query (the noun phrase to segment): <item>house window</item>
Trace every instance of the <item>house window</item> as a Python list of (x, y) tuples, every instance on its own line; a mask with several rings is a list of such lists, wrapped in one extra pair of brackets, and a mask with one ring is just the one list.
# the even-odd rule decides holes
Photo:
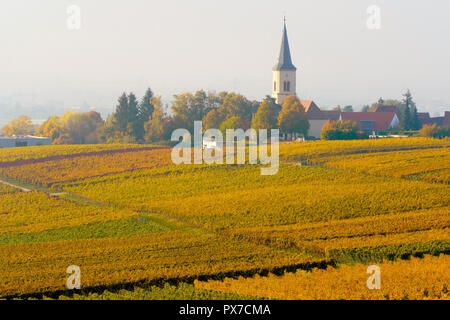
[(274, 87), (273, 91), (276, 91), (277, 90), (276, 81), (274, 83)]

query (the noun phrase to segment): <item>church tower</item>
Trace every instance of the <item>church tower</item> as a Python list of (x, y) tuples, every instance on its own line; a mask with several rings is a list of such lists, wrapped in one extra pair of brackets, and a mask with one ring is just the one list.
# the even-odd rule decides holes
[(278, 104), (282, 104), (285, 98), (289, 95), (296, 94), (296, 72), (297, 68), (292, 63), (288, 40), (287, 34), (286, 21), (284, 21), (284, 25), (282, 38), (281, 47), (279, 55), (278, 62), (273, 68), (273, 88), (272, 97), (275, 98)]

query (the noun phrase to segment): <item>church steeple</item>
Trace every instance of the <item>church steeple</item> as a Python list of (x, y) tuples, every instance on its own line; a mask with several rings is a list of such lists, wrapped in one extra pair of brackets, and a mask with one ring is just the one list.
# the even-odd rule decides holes
[(284, 24), (282, 40), (281, 47), (279, 55), (278, 62), (272, 69), (273, 79), (273, 84), (272, 97), (275, 98), (278, 104), (282, 104), (287, 96), (292, 95), (296, 95), (296, 89), (297, 85), (296, 78), (296, 72), (297, 68), (293, 65), (291, 57), (287, 33), (286, 22), (284, 18)]
[(274, 71), (289, 70), (296, 70), (296, 67), (293, 65), (291, 57), (288, 39), (287, 32), (286, 24), (286, 20), (284, 18), (284, 26), (283, 30), (282, 41), (279, 55), (278, 62), (273, 68)]

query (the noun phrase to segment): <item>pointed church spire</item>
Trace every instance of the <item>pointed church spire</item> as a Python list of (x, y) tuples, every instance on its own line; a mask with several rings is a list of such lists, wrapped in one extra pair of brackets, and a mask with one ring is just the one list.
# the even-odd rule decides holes
[(273, 70), (296, 70), (296, 68), (293, 64), (291, 58), (287, 34), (286, 22), (286, 18), (284, 16), (284, 24), (282, 40), (280, 52), (278, 60), (278, 63), (274, 66)]

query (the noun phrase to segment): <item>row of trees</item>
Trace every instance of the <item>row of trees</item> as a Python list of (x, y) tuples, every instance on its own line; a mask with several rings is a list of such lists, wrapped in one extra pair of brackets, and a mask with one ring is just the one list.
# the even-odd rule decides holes
[[(155, 96), (149, 87), (140, 101), (134, 93), (123, 93), (119, 98), (114, 112), (104, 121), (98, 112), (93, 111), (85, 113), (67, 112), (60, 116), (52, 116), (37, 129), (36, 134), (51, 137), (54, 144), (115, 143), (156, 143), (170, 140), (171, 132), (177, 128), (184, 128), (193, 133), (193, 127), (194, 121), (202, 121), (204, 129), (217, 128), (221, 130), (242, 128), (267, 129), (279, 128), (281, 132), (286, 134), (297, 133), (307, 136), (309, 125), (304, 108), (298, 98), (293, 95), (286, 98), (282, 106), (278, 105), (272, 97), (268, 96), (261, 102), (248, 100), (245, 96), (231, 92), (207, 92), (200, 90), (194, 93), (185, 93), (174, 95), (171, 105), (172, 116), (167, 113), (168, 105), (164, 106), (159, 96)], [(417, 109), (409, 90), (403, 96), (403, 101), (391, 100), (384, 101), (381, 97), (378, 102), (367, 107), (367, 111), (374, 111), (379, 105), (395, 105), (401, 113), (400, 120), (400, 126), (402, 130), (418, 130), (420, 126), (417, 115)], [(362, 137), (353, 123), (339, 122), (330, 122), (325, 125), (322, 139), (349, 139)], [(2, 129), (5, 134), (31, 134), (34, 130), (29, 117), (20, 117)], [(339, 110), (348, 112), (353, 111), (352, 106), (347, 106)]]
[[(123, 140), (132, 141), (158, 142), (170, 139), (171, 132), (177, 128), (183, 128), (193, 133), (193, 126), (195, 121), (202, 121), (204, 129), (216, 128), (221, 130), (241, 128), (245, 130), (249, 128), (260, 129), (269, 129), (280, 128), (281, 132), (290, 133), (296, 132), (306, 136), (309, 128), (309, 124), (303, 107), (297, 96), (287, 97), (283, 106), (278, 105), (273, 98), (266, 96), (262, 103), (251, 101), (241, 94), (224, 92), (217, 93), (213, 92), (206, 93), (202, 90), (192, 93), (184, 93), (175, 95), (171, 106), (172, 116), (169, 116), (162, 105), (160, 97), (154, 98), (149, 88), (140, 105), (136, 106), (134, 94), (123, 94), (120, 98), (115, 112), (107, 121), (104, 140), (108, 142), (123, 142)], [(148, 107), (143, 105), (149, 101)]]
[(171, 107), (172, 115), (168, 115), (167, 111), (168, 107), (164, 106), (159, 96), (155, 96), (150, 88), (139, 101), (134, 93), (124, 93), (119, 97), (115, 110), (106, 120), (102, 119), (99, 113), (92, 111), (87, 113), (67, 112), (60, 116), (53, 116), (46, 121), (37, 129), (36, 134), (51, 137), (54, 144), (114, 143), (146, 143), (166, 142), (170, 140), (171, 132), (177, 128), (185, 128), (192, 133), (194, 121), (202, 121), (204, 129), (217, 128), (221, 130), (241, 128), (245, 130), (249, 128), (260, 129), (272, 129), (279, 128), (281, 132), (288, 134), (297, 133), (307, 135), (309, 124), (303, 107), (298, 97), (290, 96), (286, 98), (283, 106), (278, 105), (272, 97), (268, 96), (260, 103), (256, 101), (251, 101), (241, 94), (224, 92), (217, 93), (200, 90), (194, 93), (184, 93), (175, 95)]

